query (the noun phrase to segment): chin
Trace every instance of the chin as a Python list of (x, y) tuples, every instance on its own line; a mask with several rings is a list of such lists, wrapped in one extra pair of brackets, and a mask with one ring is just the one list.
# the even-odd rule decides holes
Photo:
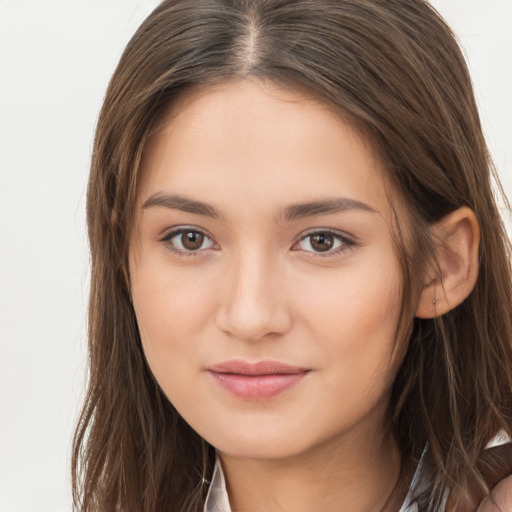
[(283, 459), (295, 456), (308, 450), (309, 446), (302, 437), (299, 443), (289, 437), (291, 435), (284, 435), (264, 436), (260, 431), (251, 436), (235, 436), (228, 438), (207, 440), (220, 452), (229, 456), (238, 458), (257, 459)]
[(219, 452), (234, 458), (247, 459), (261, 459), (270, 460), (285, 459), (297, 455), (297, 452), (293, 450), (279, 450), (271, 448), (268, 445), (264, 446), (232, 446), (226, 446), (224, 450), (220, 447), (216, 448)]

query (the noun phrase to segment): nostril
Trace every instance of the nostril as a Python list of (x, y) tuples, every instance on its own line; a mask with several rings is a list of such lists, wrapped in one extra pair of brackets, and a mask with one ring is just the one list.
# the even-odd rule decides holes
[(223, 282), (223, 289), (219, 290), (219, 305), (216, 322), (219, 329), (237, 339), (247, 341), (257, 341), (264, 338), (275, 338), (289, 330), (291, 323), (291, 318), (288, 305), (288, 298), (283, 295), (282, 271), (277, 266), (276, 259), (269, 257), (268, 250), (252, 248), (238, 254), (230, 263), (229, 273)]
[(236, 304), (226, 305), (220, 309), (217, 315), (216, 323), (218, 328), (225, 333), (238, 339), (245, 341), (257, 341), (264, 338), (275, 338), (285, 333), (290, 329), (291, 323), (291, 317), (284, 305), (270, 304), (253, 304), (249, 305), (241, 303), (234, 303)]

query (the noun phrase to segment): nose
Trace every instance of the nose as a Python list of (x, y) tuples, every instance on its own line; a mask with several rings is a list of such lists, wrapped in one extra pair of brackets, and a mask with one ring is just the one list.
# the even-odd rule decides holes
[(240, 340), (247, 341), (257, 341), (270, 336), (282, 335), (290, 329), (292, 321), (284, 281), (283, 273), (275, 259), (252, 251), (246, 251), (245, 255), (240, 255), (230, 267), (225, 279), (221, 294), (221, 299), (217, 317), (217, 327), (224, 332)]

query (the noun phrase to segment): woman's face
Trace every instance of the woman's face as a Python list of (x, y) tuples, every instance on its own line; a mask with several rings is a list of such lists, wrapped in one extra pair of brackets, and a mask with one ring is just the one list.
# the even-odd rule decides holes
[(394, 352), (401, 301), (401, 275), (390, 232), (391, 212), (384, 176), (377, 158), (362, 138), (323, 104), (268, 83), (245, 81), (194, 89), (178, 100), (146, 148), (137, 206), (137, 223), (129, 257), (133, 301), (147, 362), (164, 392), (191, 427), (223, 453), (244, 457), (275, 458), (296, 455), (320, 446), (383, 431), (390, 389), (398, 364)]

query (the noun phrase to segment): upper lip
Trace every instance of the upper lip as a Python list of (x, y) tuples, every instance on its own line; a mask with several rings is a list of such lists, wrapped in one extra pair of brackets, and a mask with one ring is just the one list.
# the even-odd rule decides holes
[(267, 360), (252, 363), (241, 360), (230, 360), (208, 368), (209, 371), (220, 373), (226, 373), (246, 375), (291, 374), (305, 373), (308, 369), (301, 367), (289, 365), (282, 362)]

